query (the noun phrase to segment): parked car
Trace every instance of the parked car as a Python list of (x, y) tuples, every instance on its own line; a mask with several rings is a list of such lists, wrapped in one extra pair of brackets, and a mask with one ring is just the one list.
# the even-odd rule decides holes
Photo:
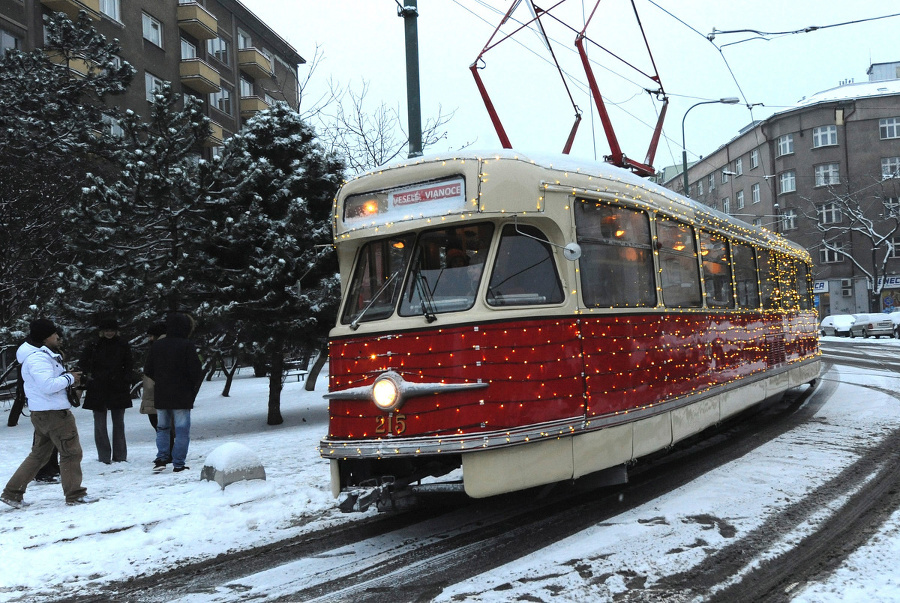
[(893, 337), (900, 339), (900, 311), (895, 311), (888, 314), (892, 321), (893, 325)]
[(850, 337), (854, 337), (859, 336), (867, 338), (871, 336), (878, 337), (882, 336), (889, 337), (894, 337), (894, 325), (892, 320), (888, 314), (884, 313), (875, 313), (871, 314), (856, 314), (852, 315), (854, 319), (850, 329)]
[(824, 336), (850, 336), (850, 328), (854, 321), (853, 315), (843, 314), (837, 315), (828, 315), (820, 322), (820, 333)]

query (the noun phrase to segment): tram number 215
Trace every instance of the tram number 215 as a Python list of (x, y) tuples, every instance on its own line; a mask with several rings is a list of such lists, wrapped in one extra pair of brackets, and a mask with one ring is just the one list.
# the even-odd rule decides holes
[(382, 416), (376, 417), (376, 425), (375, 434), (392, 434), (399, 435), (405, 432), (407, 427), (406, 420), (406, 415), (402, 414)]

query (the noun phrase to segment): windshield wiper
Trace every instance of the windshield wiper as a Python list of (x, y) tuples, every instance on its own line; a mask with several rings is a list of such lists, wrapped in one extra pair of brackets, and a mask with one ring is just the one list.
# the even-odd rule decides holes
[(424, 317), (428, 323), (434, 322), (436, 318), (434, 303), (433, 297), (429, 289), (427, 279), (421, 270), (416, 270), (415, 281), (421, 300), (421, 306)]
[(399, 273), (399, 270), (394, 272), (381, 288), (375, 294), (370, 301), (351, 322), (349, 326), (353, 332), (359, 328), (359, 322), (387, 288), (397, 277)]

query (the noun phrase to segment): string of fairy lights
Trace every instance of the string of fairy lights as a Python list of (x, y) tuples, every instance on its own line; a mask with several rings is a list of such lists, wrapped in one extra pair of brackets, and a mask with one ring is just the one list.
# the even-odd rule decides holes
[[(565, 233), (571, 223), (569, 199), (592, 199), (646, 211), (652, 223), (662, 216), (691, 226), (695, 243), (693, 255), (700, 267), (698, 230), (714, 234), (723, 243), (736, 240), (752, 246), (760, 257), (769, 253), (775, 264), (760, 271), (759, 279), (771, 278), (775, 307), (741, 308), (676, 307), (628, 308), (589, 308), (579, 304), (575, 285), (569, 298), (556, 308), (519, 308), (510, 313), (486, 315), (482, 309), (441, 315), (441, 326), (428, 328), (389, 319), (368, 326), (366, 332), (338, 337), (331, 344), (331, 392), (367, 384), (389, 369), (422, 383), (490, 383), (481, 393), (436, 395), (411, 400), (397, 412), (403, 414), (403, 433), (386, 433), (387, 437), (439, 436), (441, 453), (472, 448), (474, 438), (490, 432), (494, 445), (546, 437), (561, 437), (600, 426), (624, 416), (657, 412), (665, 403), (702, 397), (719, 388), (735, 386), (740, 380), (764, 378), (773, 365), (801, 365), (819, 357), (815, 312), (804, 311), (798, 283), (808, 277), (809, 253), (772, 232), (747, 225), (613, 168), (586, 164), (565, 169), (511, 153), (491, 156), (412, 159), (371, 173), (343, 195), (354, 194), (362, 187), (378, 188), (379, 175), (390, 174), (390, 182), (399, 181), (395, 171), (415, 166), (417, 178), (477, 172), (478, 187), (469, 200), (483, 211), (463, 213), (345, 227), (340, 220), (340, 202), (335, 203), (336, 246), (357, 245), (373, 237), (432, 228), (436, 222), (491, 216), (539, 214), (557, 222)], [(336, 457), (411, 452), (405, 447), (378, 444), (376, 453), (351, 441), (375, 437), (375, 419), (384, 414), (367, 400), (331, 400), (331, 443), (323, 442), (322, 455)], [(510, 179), (534, 183), (534, 199), (502, 198), (505, 187), (486, 187), (489, 181), (506, 182)], [(546, 422), (564, 421), (559, 425), (522, 434), (523, 421), (546, 407)], [(731, 257), (727, 255), (718, 258), (731, 270)], [(435, 170), (423, 171), (425, 163), (434, 163)], [(652, 245), (658, 266), (659, 247)]]

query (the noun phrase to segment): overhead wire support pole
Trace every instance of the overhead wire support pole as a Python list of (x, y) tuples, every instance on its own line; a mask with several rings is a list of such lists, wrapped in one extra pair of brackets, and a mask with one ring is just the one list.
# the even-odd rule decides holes
[(417, 24), (417, 0), (404, 0), (404, 5), (400, 6), (398, 1), (398, 16), (404, 18), (405, 34), (407, 89), (408, 126), (409, 132), (409, 158), (420, 157), (423, 153), (420, 89)]

